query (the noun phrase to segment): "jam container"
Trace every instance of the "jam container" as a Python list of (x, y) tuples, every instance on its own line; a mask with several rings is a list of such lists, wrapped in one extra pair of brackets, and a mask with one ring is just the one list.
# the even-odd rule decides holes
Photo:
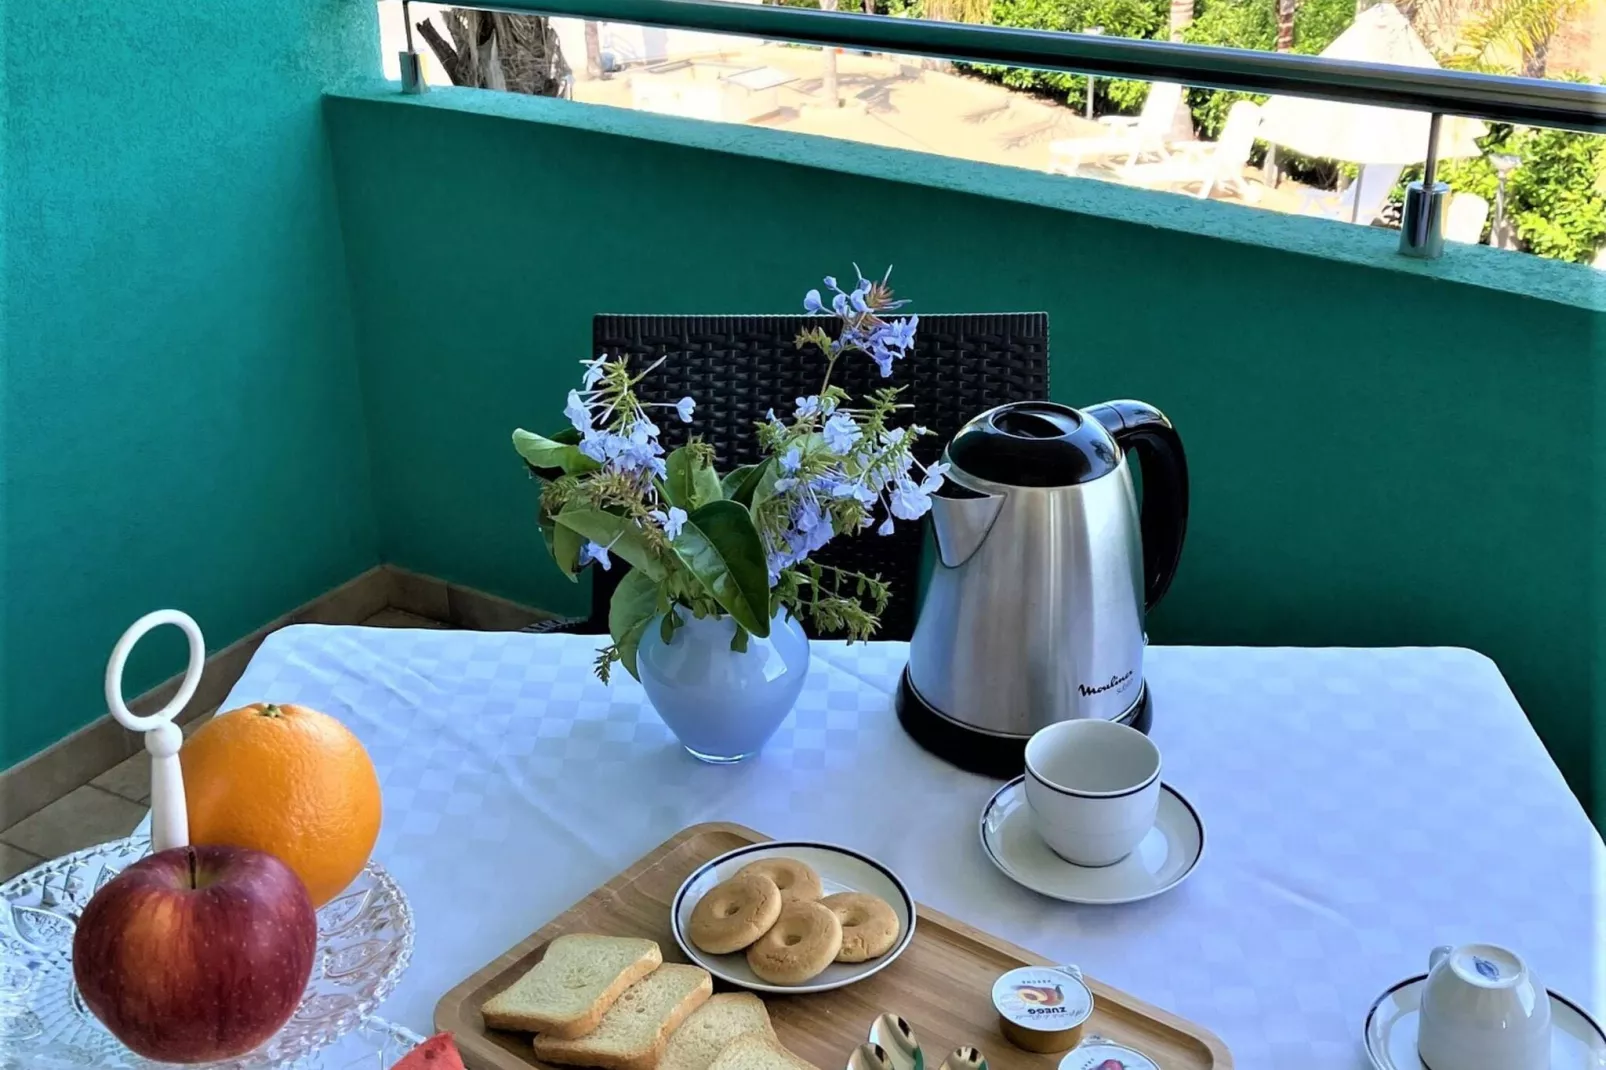
[(1083, 1027), (1093, 1010), (1093, 998), (1076, 966), (1044, 966), (1013, 969), (1000, 976), (993, 986), (992, 999), (1001, 1020), (1001, 1032), (1017, 1048), (1036, 1053), (1059, 1053), (1075, 1047), (1082, 1038)]
[(1059, 1065), (1059, 1070), (1160, 1070), (1155, 1062), (1138, 1051), (1097, 1038), (1090, 1038), (1089, 1042), (1078, 1047), (1063, 1058)]

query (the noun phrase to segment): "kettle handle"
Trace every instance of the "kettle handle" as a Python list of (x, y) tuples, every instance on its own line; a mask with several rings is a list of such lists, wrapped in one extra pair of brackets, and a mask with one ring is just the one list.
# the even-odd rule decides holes
[(1180, 438), (1169, 420), (1161, 411), (1139, 400), (1117, 400), (1088, 407), (1084, 412), (1102, 424), (1122, 450), (1135, 449), (1142, 469), (1141, 539), (1144, 564), (1146, 610), (1153, 609), (1167, 592), (1179, 563), (1186, 532), (1189, 507), (1189, 482), (1186, 458)]

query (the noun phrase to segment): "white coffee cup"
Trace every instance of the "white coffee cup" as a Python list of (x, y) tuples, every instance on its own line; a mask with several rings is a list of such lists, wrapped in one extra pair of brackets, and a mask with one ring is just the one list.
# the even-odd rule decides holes
[(1038, 833), (1055, 853), (1074, 864), (1092, 867), (1112, 865), (1132, 852), (1156, 822), (1160, 790), (1161, 755), (1157, 747), (1144, 733), (1112, 721), (1081, 719), (1056, 723), (1033, 734), (1026, 748), (1026, 795)]
[(1418, 1055), (1428, 1070), (1548, 1070), (1551, 1066), (1551, 1013), (1549, 995), (1521, 958), (1508, 949), (1488, 944), (1469, 944), (1454, 948), (1444, 946), (1433, 949), (1430, 956), (1430, 973), (1422, 989), (1418, 1042)]

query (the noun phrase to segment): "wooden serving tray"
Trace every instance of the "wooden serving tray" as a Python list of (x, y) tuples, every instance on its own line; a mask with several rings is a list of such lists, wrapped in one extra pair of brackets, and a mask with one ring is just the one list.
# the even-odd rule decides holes
[[(901, 957), (885, 970), (861, 982), (825, 994), (764, 998), (778, 1036), (787, 1048), (822, 1070), (840, 1070), (879, 1014), (893, 1012), (909, 1020), (933, 1067), (961, 1044), (981, 1047), (993, 1070), (1055, 1070), (1062, 1055), (1035, 1055), (1015, 1048), (1002, 1036), (991, 1000), (992, 984), (1001, 973), (1023, 965), (1047, 965), (1051, 961), (920, 905), (914, 940)], [(571, 931), (656, 939), (667, 961), (686, 961), (670, 931), (670, 904), (681, 883), (698, 866), (733, 849), (769, 839), (740, 825), (713, 822), (684, 830), (447, 993), (436, 1006), (435, 1028), (453, 1033), (470, 1070), (529, 1070), (546, 1066), (534, 1057), (530, 1035), (486, 1029), (479, 1008), (538, 962), (551, 939)], [(1231, 1070), (1233, 1062), (1225, 1044), (1205, 1029), (1087, 977), (1096, 1004), (1087, 1030), (1146, 1053), (1164, 1070)]]

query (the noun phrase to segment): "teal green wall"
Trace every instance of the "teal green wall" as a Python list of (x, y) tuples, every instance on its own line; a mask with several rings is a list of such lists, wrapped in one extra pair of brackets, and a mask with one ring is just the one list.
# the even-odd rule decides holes
[[(351, 0), (212, 1), (164, 6), (15, 2), (4, 5), (6, 55), (3, 320), (4, 372), (4, 645), (8, 658), (0, 733), (0, 768), (9, 765), (104, 712), (99, 673), (120, 630), (146, 610), (175, 605), (195, 615), (217, 648), (376, 563), (377, 551), (345, 266), (319, 95), (336, 80), (379, 71), (375, 5)], [(132, 665), (131, 695), (181, 667), (177, 641)]]
[(1134, 395), (1170, 413), (1188, 446), (1194, 482), (1192, 525), (1181, 574), (1152, 626), (1159, 641), (1264, 644), (1454, 644), (1479, 649), (1496, 659), (1574, 785), (1588, 798), (1594, 610), (1589, 584), (1596, 489), (1590, 466), (1601, 427), (1590, 387), (1603, 314), (1594, 276), (1586, 270), (1466, 247), (1427, 267), (1398, 259), (1390, 234), (889, 150), (544, 101), (449, 90), (410, 101), (383, 87), (329, 99), (328, 108), (352, 279), (385, 559), (560, 610), (585, 604), (544, 558), (534, 523), (534, 495), (506, 441), (513, 425), (554, 425), (596, 312), (789, 312), (822, 273), (893, 262), (900, 290), (928, 311), (1046, 310), (1051, 314), (1054, 396), (1073, 404)]

